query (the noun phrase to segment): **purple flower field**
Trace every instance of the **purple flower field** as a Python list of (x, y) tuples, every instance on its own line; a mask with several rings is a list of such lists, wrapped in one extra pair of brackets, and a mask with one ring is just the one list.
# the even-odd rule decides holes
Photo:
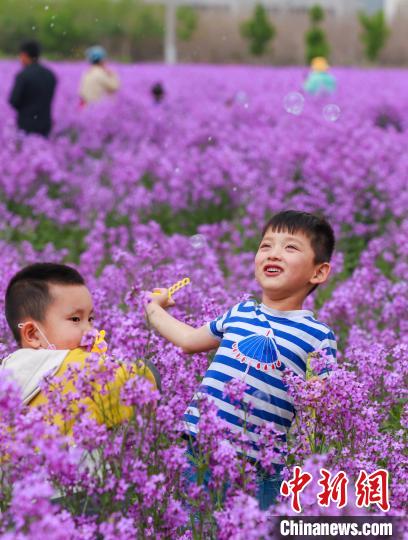
[[(4, 293), (10, 277), (25, 264), (37, 261), (63, 261), (77, 265), (92, 291), (96, 309), (96, 327), (106, 329), (109, 352), (105, 371), (93, 366), (101, 381), (115, 369), (110, 354), (127, 362), (150, 358), (162, 376), (161, 400), (140, 378), (128, 382), (121, 399), (135, 411), (126, 428), (107, 429), (79, 410), (74, 429), (74, 442), (43, 421), (44, 412), (21, 406), (17, 387), (6, 377), (0, 377), (0, 539), (192, 539), (249, 540), (273, 537), (267, 515), (258, 508), (254, 494), (254, 468), (223, 444), (225, 428), (211, 403), (202, 403), (199, 470), (213, 472), (210, 488), (185, 483), (186, 443), (180, 436), (182, 416), (209, 362), (206, 354), (188, 356), (150, 330), (144, 316), (144, 291), (168, 286), (188, 275), (192, 284), (177, 292), (174, 315), (195, 327), (213, 319), (241, 299), (260, 294), (253, 276), (253, 261), (263, 225), (273, 212), (288, 208), (324, 213), (333, 225), (338, 241), (331, 281), (306, 302), (336, 333), (339, 349), (338, 364), (329, 380), (315, 384), (288, 377), (298, 415), (288, 438), (288, 478), (297, 464), (317, 478), (319, 467), (335, 473), (344, 469), (353, 485), (362, 469), (370, 473), (382, 468), (389, 472), (390, 515), (406, 516), (408, 493), (407, 427), (408, 349), (408, 71), (337, 69), (338, 93), (330, 98), (306, 98), (302, 115), (291, 115), (282, 107), (285, 94), (300, 91), (306, 71), (300, 68), (117, 66), (123, 87), (115, 97), (85, 109), (79, 107), (77, 89), (84, 64), (53, 64), (59, 80), (54, 110), (54, 128), (50, 140), (17, 134), (13, 112), (6, 101), (18, 63), (2, 61), (0, 65), (0, 261), (0, 359), (16, 348), (4, 317)], [(316, 485), (302, 494), (303, 516), (383, 514), (379, 507), (357, 508), (351, 492), (346, 508), (322, 507), (316, 503)], [(272, 464), (274, 432), (265, 429), (261, 436), (263, 467)], [(336, 122), (327, 121), (321, 112), (327, 103), (338, 104), (342, 113)], [(163, 103), (154, 104), (149, 88), (160, 80), (167, 91)], [(271, 515), (294, 515), (289, 499), (282, 499), (271, 511)], [(49, 413), (61, 408), (60, 397), (50, 390)], [(79, 374), (81, 392), (91, 391), (85, 374)], [(223, 501), (224, 483), (228, 478), (228, 488)]]

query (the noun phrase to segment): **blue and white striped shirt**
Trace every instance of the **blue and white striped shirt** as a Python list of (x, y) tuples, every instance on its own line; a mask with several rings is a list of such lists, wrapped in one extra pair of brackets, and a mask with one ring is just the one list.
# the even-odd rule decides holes
[[(220, 345), (203, 379), (202, 384), (194, 396), (184, 416), (187, 431), (193, 435), (198, 432), (199, 410), (199, 400), (203, 393), (208, 394), (218, 407), (218, 416), (228, 423), (229, 427), (233, 433), (245, 432), (251, 442), (251, 448), (246, 454), (257, 459), (258, 451), (257, 442), (259, 438), (258, 429), (267, 422), (272, 422), (276, 430), (282, 433), (282, 440), (290, 427), (294, 416), (293, 403), (282, 380), (283, 369), (288, 368), (305, 379), (307, 357), (312, 352), (324, 350), (328, 358), (334, 360), (336, 355), (336, 342), (333, 332), (329, 327), (315, 319), (312, 312), (307, 310), (279, 311), (253, 301), (248, 301), (236, 305), (220, 317), (207, 324), (210, 334), (220, 340)], [(238, 407), (223, 395), (225, 385), (233, 379), (241, 379), (250, 387), (245, 390), (244, 398)], [(322, 377), (329, 373), (326, 368), (318, 375)]]

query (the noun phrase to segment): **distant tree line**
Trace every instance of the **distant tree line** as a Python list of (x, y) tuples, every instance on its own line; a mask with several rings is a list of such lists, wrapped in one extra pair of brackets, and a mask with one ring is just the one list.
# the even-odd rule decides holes
[[(241, 29), (241, 34), (249, 41), (249, 49), (252, 54), (259, 56), (265, 53), (269, 43), (276, 35), (276, 29), (269, 19), (265, 7), (261, 4), (257, 4), (251, 19), (243, 23)], [(383, 11), (380, 10), (371, 16), (361, 12), (358, 15), (361, 26), (361, 33), (360, 37), (363, 44), (366, 58), (371, 61), (376, 61), (390, 34), (390, 31), (386, 23)], [(323, 9), (320, 5), (316, 4), (310, 8), (309, 12), (310, 26), (305, 35), (305, 59), (308, 64), (313, 58), (321, 56), (328, 58), (330, 54), (330, 47), (325, 32), (320, 26), (325, 17), (325, 13)]]
[[(144, 4), (142, 0), (44, 0), (0, 0), (0, 52), (7, 55), (15, 55), (21, 41), (33, 38), (40, 41), (46, 54), (52, 58), (82, 58), (86, 48), (95, 43), (101, 43), (116, 53), (116, 56), (125, 60), (144, 58), (143, 53), (156, 48), (158, 55), (161, 49), (164, 31), (164, 6)], [(263, 5), (258, 3), (254, 9), (252, 17), (243, 23), (240, 30), (243, 37), (247, 40), (251, 55), (260, 56), (265, 53), (278, 32)], [(383, 12), (380, 11), (370, 16), (360, 12), (361, 35), (366, 57), (371, 61), (376, 61), (390, 34)], [(315, 56), (330, 56), (330, 48), (326, 34), (321, 25), (325, 17), (324, 11), (318, 4), (309, 10), (310, 26), (305, 35), (305, 59), (308, 63)], [(177, 33), (179, 40), (190, 41), (198, 25), (198, 12), (190, 6), (179, 6), (177, 13)]]

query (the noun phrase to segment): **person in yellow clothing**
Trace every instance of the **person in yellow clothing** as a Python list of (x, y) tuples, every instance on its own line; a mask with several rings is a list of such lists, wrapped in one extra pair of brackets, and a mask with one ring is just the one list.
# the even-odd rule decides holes
[[(97, 370), (103, 370), (103, 354), (106, 350), (103, 333), (93, 332), (98, 335), (91, 351), (100, 354), (98, 362), (91, 361), (89, 344), (84, 346), (84, 336), (92, 333), (94, 316), (92, 298), (83, 278), (76, 270), (66, 265), (51, 263), (36, 263), (23, 268), (10, 281), (7, 288), (5, 301), (6, 319), (17, 342), (21, 348), (10, 355), (0, 363), (0, 369), (7, 369), (21, 387), (23, 402), (31, 406), (38, 406), (47, 403), (47, 396), (41, 391), (41, 383), (46, 375), (54, 374), (62, 384), (55, 388), (68, 398), (76, 390), (70, 367), (77, 369), (86, 370), (92, 381)], [(142, 376), (151, 382), (152, 390), (157, 390), (160, 386), (160, 378), (153, 365), (140, 361), (130, 368), (119, 362), (112, 379), (103, 388), (97, 383), (93, 383), (91, 395), (67, 403), (70, 413), (67, 420), (67, 415), (56, 414), (53, 420), (65, 434), (71, 434), (74, 421), (80, 405), (84, 403), (90, 415), (100, 423), (104, 423), (111, 427), (124, 422), (132, 416), (132, 408), (123, 405), (120, 400), (120, 392), (122, 387), (131, 377)]]

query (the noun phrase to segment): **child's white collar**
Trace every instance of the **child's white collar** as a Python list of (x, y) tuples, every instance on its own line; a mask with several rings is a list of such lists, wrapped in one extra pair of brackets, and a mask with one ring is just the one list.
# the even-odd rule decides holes
[(289, 318), (310, 317), (314, 316), (313, 312), (309, 310), (297, 310), (283, 311), (274, 309), (267, 306), (262, 302), (259, 306), (261, 310), (273, 316), (280, 317)]

